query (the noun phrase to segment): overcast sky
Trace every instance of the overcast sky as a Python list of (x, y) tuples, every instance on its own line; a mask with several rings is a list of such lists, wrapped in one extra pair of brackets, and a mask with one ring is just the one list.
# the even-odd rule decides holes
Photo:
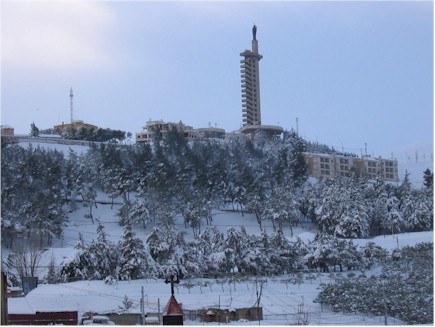
[(102, 127), (138, 133), (148, 120), (181, 121), (196, 128), (212, 125), (232, 132), (242, 125), (241, 97), (240, 52), (251, 48), (252, 26), (256, 23), (259, 51), (263, 56), (260, 65), (262, 123), (282, 126), (286, 129), (296, 128), (297, 118), (300, 134), (305, 138), (359, 154), (367, 146), (368, 153), (389, 158), (419, 153), (429, 158), (433, 152), (433, 1), (409, 2), (345, 2), (285, 2), (226, 2), (68, 1), (14, 1), (1, 1), (2, 46), (1, 123), (14, 127), (17, 133), (29, 133), (32, 120), (41, 130), (70, 120), (69, 91), (72, 86), (74, 93), (74, 118)]

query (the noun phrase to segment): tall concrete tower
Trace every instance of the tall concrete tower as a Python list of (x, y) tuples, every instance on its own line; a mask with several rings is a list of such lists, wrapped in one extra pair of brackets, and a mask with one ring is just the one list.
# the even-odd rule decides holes
[(252, 50), (246, 50), (239, 55), (245, 58), (241, 60), (242, 93), (242, 104), (243, 126), (261, 125), (260, 91), (259, 72), (259, 61), (264, 57), (258, 53), (258, 42), (256, 38), (257, 27), (254, 25), (252, 29), (253, 36), (252, 45)]

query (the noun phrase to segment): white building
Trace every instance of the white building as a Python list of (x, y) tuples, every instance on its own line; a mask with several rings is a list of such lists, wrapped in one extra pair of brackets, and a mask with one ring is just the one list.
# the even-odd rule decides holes
[(399, 182), (398, 171), (398, 164), (397, 160), (385, 159), (381, 157), (377, 158), (365, 157), (360, 158), (358, 157), (338, 155), (332, 155), (317, 153), (304, 153), (304, 157), (308, 167), (308, 175), (318, 178), (322, 178), (331, 179), (340, 176), (349, 176), (353, 173), (360, 177), (366, 177), (369, 179), (374, 179), (378, 176), (382, 177), (385, 181)]
[(192, 141), (200, 138), (200, 134), (191, 127), (184, 124), (180, 121), (179, 123), (167, 122), (162, 121), (164, 120), (153, 121), (149, 120), (143, 128), (143, 132), (136, 133), (136, 142), (151, 142), (157, 132), (163, 138), (169, 131), (175, 130), (182, 134), (187, 141)]

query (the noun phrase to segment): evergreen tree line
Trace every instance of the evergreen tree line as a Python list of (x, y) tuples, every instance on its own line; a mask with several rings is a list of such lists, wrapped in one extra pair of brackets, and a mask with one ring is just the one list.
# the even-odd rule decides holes
[(108, 128), (90, 127), (86, 127), (82, 126), (77, 128), (73, 127), (65, 128), (61, 130), (53, 129), (47, 129), (39, 131), (39, 129), (32, 122), (31, 128), (30, 135), (37, 137), (41, 134), (56, 135), (61, 135), (62, 138), (76, 140), (81, 140), (95, 142), (109, 142), (116, 143), (124, 141), (126, 139), (131, 137), (132, 133), (119, 130), (113, 130)]
[(124, 141), (127, 138), (131, 138), (131, 133), (119, 130), (114, 130), (107, 128), (94, 128), (80, 127), (78, 128), (66, 128), (62, 130), (60, 134), (63, 138), (67, 139), (78, 140), (82, 140), (96, 142), (111, 142), (115, 143)]
[(238, 230), (232, 227), (228, 228), (226, 235), (213, 226), (208, 227), (195, 239), (189, 242), (184, 239), (184, 232), (176, 232), (172, 229), (154, 228), (144, 242), (138, 238), (133, 230), (131, 222), (126, 221), (122, 238), (117, 244), (108, 241), (103, 225), (98, 221), (97, 239), (86, 243), (81, 236), (75, 246), (77, 252), (70, 258), (61, 263), (59, 268), (50, 272), (58, 277), (48, 276), (47, 280), (60, 280), (95, 279), (108, 281), (147, 278), (164, 278), (170, 275), (197, 277), (219, 277), (233, 274), (249, 276), (256, 275), (265, 276), (307, 271), (316, 271), (323, 272), (362, 269), (368, 269), (393, 255), (386, 250), (370, 241), (363, 247), (356, 246), (351, 240), (346, 240), (323, 234), (317, 234), (313, 240), (306, 243), (298, 238), (295, 242), (291, 242), (278, 230), (270, 234), (264, 232), (258, 236), (248, 234), (243, 226)]
[(176, 214), (183, 215), (186, 228), (191, 228), (196, 238), (205, 226), (213, 224), (212, 210), (224, 207), (254, 214), (261, 229), (263, 220), (271, 220), (276, 231), (308, 222), (313, 222), (320, 232), (338, 237), (357, 238), (398, 232), (431, 230), (433, 226), (432, 217), (433, 202), (431, 181), (433, 177), (430, 171), (426, 173), (425, 187), (418, 189), (412, 187), (408, 176), (398, 185), (385, 182), (380, 178), (373, 182), (355, 177), (326, 180), (313, 184), (307, 183), (306, 166), (302, 153), (305, 148), (305, 141), (289, 131), (282, 139), (269, 139), (261, 135), (250, 141), (243, 138), (234, 138), (227, 140), (207, 140), (188, 143), (174, 131), (161, 140), (157, 134), (155, 143), (130, 146), (107, 144), (94, 145), (85, 153), (79, 155), (72, 151), (65, 156), (59, 151), (30, 146), (26, 149), (16, 145), (5, 146), (2, 152), (2, 240), (7, 247), (12, 247), (15, 239), (39, 238), (41, 246), (50, 245), (53, 238), (61, 238), (69, 213), (80, 205), (87, 207), (86, 217), (94, 222), (93, 208), (97, 206), (97, 192), (105, 192), (112, 200), (121, 199), (122, 204), (117, 213), (122, 226), (126, 220), (131, 220), (133, 226), (140, 225), (144, 228), (157, 224), (169, 230)]
[(320, 303), (330, 305), (334, 311), (371, 313), (377, 315), (386, 315), (385, 324), (388, 324), (387, 316), (397, 317), (409, 324), (422, 324), (433, 323), (433, 243), (420, 243), (413, 246), (407, 246), (402, 249), (395, 249), (392, 257), (384, 262), (381, 275), (377, 276), (356, 275), (344, 277), (338, 276), (334, 282), (329, 284), (321, 284), (321, 290), (316, 300)]

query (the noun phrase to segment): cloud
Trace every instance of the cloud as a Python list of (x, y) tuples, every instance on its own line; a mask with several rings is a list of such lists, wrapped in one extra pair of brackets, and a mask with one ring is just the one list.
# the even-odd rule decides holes
[(110, 29), (113, 23), (114, 16), (104, 3), (100, 2), (74, 1), (7, 1), (2, 3), (2, 61), (3, 67), (30, 73), (42, 72), (46, 73), (55, 72), (59, 73), (72, 72), (80, 72), (92, 69), (98, 69), (112, 65), (113, 61), (110, 56), (110, 52), (105, 49), (109, 43)]

